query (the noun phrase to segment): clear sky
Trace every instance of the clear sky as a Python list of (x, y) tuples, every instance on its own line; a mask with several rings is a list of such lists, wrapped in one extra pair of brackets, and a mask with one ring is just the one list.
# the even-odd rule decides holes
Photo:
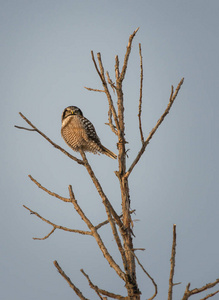
[[(77, 299), (73, 292), (51, 263), (56, 259), (67, 274), (89, 299), (97, 299), (80, 272), (81, 267), (90, 275), (94, 283), (105, 289), (125, 295), (123, 284), (106, 262), (92, 238), (57, 230), (46, 241), (35, 241), (31, 237), (44, 237), (52, 228), (24, 209), (23, 204), (57, 224), (77, 229), (87, 229), (71, 206), (49, 196), (35, 186), (26, 175), (30, 174), (49, 189), (63, 196), (68, 196), (68, 184), (72, 185), (78, 202), (93, 222), (97, 224), (105, 219), (102, 203), (84, 169), (59, 152), (36, 133), (15, 129), (14, 125), (27, 126), (17, 112), (21, 112), (54, 141), (71, 152), (60, 136), (62, 110), (71, 104), (80, 107), (86, 117), (93, 122), (103, 144), (116, 153), (116, 139), (107, 126), (107, 101), (103, 93), (88, 92), (83, 87), (102, 88), (91, 59), (90, 51), (101, 52), (105, 69), (113, 76), (115, 55), (118, 54), (122, 63), (129, 36), (136, 28), (140, 27), (133, 44), (128, 70), (124, 85), (126, 130), (129, 151), (128, 166), (132, 162), (141, 146), (138, 128), (139, 70), (138, 43), (141, 41), (144, 67), (143, 105), (142, 122), (146, 137), (164, 110), (168, 102), (172, 84), (176, 87), (181, 78), (185, 76), (185, 82), (170, 113), (150, 143), (142, 159), (130, 177), (131, 207), (136, 210), (134, 231), (136, 236), (134, 246), (147, 249), (138, 253), (139, 258), (149, 273), (153, 276), (159, 287), (158, 300), (167, 299), (167, 295), (173, 223), (177, 224), (177, 246), (175, 282), (183, 282), (173, 288), (175, 299), (180, 299), (188, 282), (192, 283), (191, 288), (199, 287), (218, 278), (219, 260), (219, 216), (219, 186), (218, 182), (219, 168), (218, 112), (219, 108), (218, 92), (219, 78), (219, 0), (130, 1), (22, 0), (1, 0), (0, 21), (1, 47), (1, 134), (1, 200), (0, 221), (1, 247), (0, 298), (5, 300), (16, 299), (42, 300)], [(89, 159), (109, 198), (117, 211), (121, 212), (119, 187), (114, 171), (118, 169), (117, 162), (107, 157), (88, 154)], [(152, 295), (153, 287), (142, 271), (138, 270), (139, 286), (145, 299)], [(100, 231), (110, 251), (114, 254), (114, 241), (106, 227)], [(115, 259), (120, 262), (116, 251)]]

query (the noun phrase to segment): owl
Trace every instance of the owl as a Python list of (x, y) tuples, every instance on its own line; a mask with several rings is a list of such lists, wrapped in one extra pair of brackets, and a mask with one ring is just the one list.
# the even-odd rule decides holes
[(94, 127), (92, 123), (87, 119), (83, 115), (82, 111), (78, 107), (74, 106), (69, 106), (63, 111), (62, 116), (62, 121), (61, 134), (63, 138), (70, 148), (71, 147), (74, 151), (78, 152), (82, 150), (85, 152), (91, 152), (95, 154), (100, 153), (104, 154), (114, 159), (117, 159), (117, 156), (111, 151), (102, 145)]

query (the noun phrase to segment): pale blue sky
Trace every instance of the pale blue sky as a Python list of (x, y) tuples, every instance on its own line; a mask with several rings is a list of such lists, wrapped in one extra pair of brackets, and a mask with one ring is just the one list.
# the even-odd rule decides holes
[[(171, 85), (176, 87), (181, 78), (185, 76), (185, 81), (174, 106), (148, 147), (144, 156), (130, 177), (131, 207), (136, 210), (135, 236), (135, 247), (147, 248), (145, 252), (138, 253), (140, 260), (148, 271), (153, 276), (159, 287), (158, 300), (167, 299), (167, 294), (172, 236), (172, 224), (177, 223), (177, 246), (175, 282), (183, 282), (174, 288), (175, 299), (180, 299), (188, 282), (192, 283), (191, 288), (199, 287), (218, 278), (219, 261), (218, 257), (219, 249), (218, 233), (219, 225), (218, 185), (219, 165), (218, 117), (219, 103), (218, 96), (219, 74), (219, 2), (215, 0), (161, 1), (65, 1), (50, 0), (36, 1), (0, 1), (1, 67), (1, 183), (1, 247), (0, 298), (6, 300), (14, 299), (19, 300), (77, 299), (72, 290), (57, 272), (52, 262), (56, 259), (73, 281), (83, 292), (87, 298), (96, 299), (95, 294), (90, 290), (86, 280), (80, 272), (81, 267), (90, 275), (94, 283), (105, 289), (125, 295), (123, 284), (108, 266), (92, 238), (58, 231), (45, 241), (34, 241), (31, 237), (44, 237), (52, 228), (22, 208), (24, 204), (57, 224), (78, 229), (87, 229), (71, 206), (49, 196), (37, 188), (26, 176), (30, 174), (46, 187), (63, 196), (68, 196), (68, 184), (72, 185), (78, 202), (94, 223), (104, 221), (102, 204), (84, 169), (70, 160), (35, 133), (15, 129), (13, 125), (27, 126), (18, 115), (19, 110), (55, 142), (71, 152), (62, 139), (60, 133), (62, 110), (69, 105), (77, 105), (94, 124), (103, 144), (116, 152), (116, 139), (107, 126), (107, 102), (103, 94), (89, 92), (83, 87), (102, 88), (91, 59), (90, 51), (101, 52), (105, 69), (113, 76), (115, 55), (118, 54), (122, 63), (129, 35), (140, 26), (134, 41), (124, 88), (126, 107), (126, 124), (129, 153), (128, 166), (132, 162), (141, 146), (138, 128), (139, 66), (138, 43), (142, 43), (144, 70), (143, 105), (142, 122), (146, 137), (168, 104)], [(87, 154), (107, 194), (117, 211), (121, 211), (118, 182), (114, 174), (118, 164), (107, 157)], [(152, 295), (153, 287), (142, 271), (138, 270), (139, 286), (145, 299)], [(114, 253), (114, 241), (106, 227), (100, 231), (110, 251)], [(116, 252), (115, 259), (120, 262)]]

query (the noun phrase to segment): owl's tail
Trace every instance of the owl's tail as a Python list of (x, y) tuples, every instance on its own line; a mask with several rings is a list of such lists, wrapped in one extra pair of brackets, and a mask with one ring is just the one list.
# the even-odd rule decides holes
[(117, 159), (117, 155), (113, 153), (113, 152), (106, 148), (107, 147), (102, 146), (103, 154), (104, 154), (114, 159)]

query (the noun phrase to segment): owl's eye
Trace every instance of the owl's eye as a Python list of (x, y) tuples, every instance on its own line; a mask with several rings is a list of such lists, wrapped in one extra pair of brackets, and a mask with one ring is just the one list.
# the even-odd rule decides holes
[(75, 115), (80, 115), (80, 111), (78, 109), (76, 110), (73, 111), (72, 109), (72, 114)]

